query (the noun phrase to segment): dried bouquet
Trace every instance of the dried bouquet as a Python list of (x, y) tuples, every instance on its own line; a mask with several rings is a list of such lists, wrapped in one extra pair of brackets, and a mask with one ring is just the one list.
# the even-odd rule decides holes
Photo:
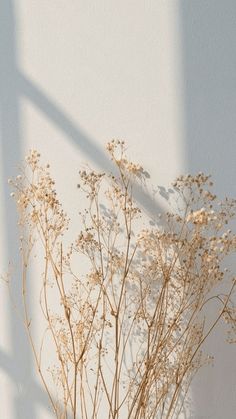
[[(22, 289), (25, 322), (39, 374), (50, 401), (55, 417), (59, 419), (75, 418), (88, 419), (157, 419), (178, 418), (185, 405), (186, 396), (193, 378), (201, 366), (212, 360), (202, 352), (203, 344), (222, 318), (228, 323), (229, 331), (234, 333), (236, 313), (233, 298), (235, 279), (226, 267), (226, 257), (236, 250), (236, 237), (228, 227), (235, 214), (236, 201), (227, 199), (220, 203), (212, 191), (212, 183), (210, 177), (203, 174), (180, 176), (173, 185), (172, 194), (173, 209), (151, 220), (137, 204), (134, 192), (136, 184), (144, 185), (147, 174), (141, 166), (128, 160), (124, 141), (112, 141), (106, 146), (114, 165), (114, 174), (97, 173), (91, 170), (81, 170), (78, 194), (86, 194), (87, 204), (84, 211), (79, 214), (78, 226), (73, 226), (76, 236), (72, 244), (67, 247), (64, 234), (69, 227), (69, 220), (59, 201), (49, 167), (41, 165), (39, 152), (32, 150), (26, 160), (26, 165), (19, 176), (10, 182), (13, 187), (19, 213), (19, 224), (21, 229), (22, 279)], [(37, 261), (43, 274), (36, 280), (41, 282), (37, 307), (30, 313), (28, 287), (35, 278), (29, 271), (35, 246), (41, 246)], [(40, 343), (34, 336), (34, 312), (41, 313), (45, 327)], [(208, 318), (208, 306), (215, 304), (215, 317)], [(234, 334), (229, 334), (229, 340), (234, 341)]]

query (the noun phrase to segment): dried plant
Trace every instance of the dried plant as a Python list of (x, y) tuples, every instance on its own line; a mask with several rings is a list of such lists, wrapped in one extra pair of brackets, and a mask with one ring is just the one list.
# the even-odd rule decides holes
[[(228, 224), (235, 214), (235, 201), (227, 199), (220, 203), (211, 191), (212, 183), (210, 177), (203, 174), (182, 176), (174, 182), (175, 209), (160, 216), (157, 222), (150, 221), (136, 203), (133, 192), (136, 183), (144, 184), (147, 175), (143, 168), (127, 160), (124, 141), (112, 141), (106, 146), (114, 165), (114, 174), (107, 174), (86, 170), (80, 172), (81, 181), (78, 192), (87, 196), (86, 210), (80, 214), (80, 225), (77, 237), (69, 247), (65, 246), (64, 234), (69, 225), (69, 221), (59, 202), (53, 181), (49, 172), (49, 166), (41, 166), (39, 154), (34, 149), (26, 159), (26, 165), (21, 174), (12, 182), (20, 216), (22, 265), (22, 288), (25, 322), (40, 377), (49, 397), (55, 416), (60, 419), (73, 418), (90, 419), (100, 418), (117, 419), (179, 418), (190, 384), (195, 374), (203, 364), (210, 362), (211, 358), (203, 355), (202, 346), (221, 318), (225, 319), (234, 333), (236, 313), (232, 300), (236, 280), (225, 267), (226, 256), (236, 250), (236, 236), (228, 229)], [(39, 306), (45, 325), (45, 332), (38, 347), (33, 335), (33, 317), (28, 308), (28, 282), (34, 280), (28, 272), (36, 242), (40, 242), (42, 250), (38, 257), (42, 273)], [(217, 308), (214, 318), (207, 319), (207, 307), (215, 301)]]

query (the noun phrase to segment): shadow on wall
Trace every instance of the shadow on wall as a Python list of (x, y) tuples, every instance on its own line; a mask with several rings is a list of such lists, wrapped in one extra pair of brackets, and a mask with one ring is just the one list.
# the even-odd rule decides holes
[(232, 0), (220, 1), (203, 0), (193, 1), (184, 0), (180, 2), (181, 6), (183, 61), (185, 92), (186, 138), (186, 154), (188, 158), (188, 166), (190, 171), (207, 170), (212, 174), (220, 193), (225, 194), (236, 194), (236, 145), (236, 120), (235, 116), (236, 104), (236, 2)]
[[(74, 122), (33, 83), (20, 72), (18, 66), (18, 55), (16, 39), (16, 23), (14, 12), (14, 0), (0, 0), (1, 15), (0, 22), (0, 53), (1, 59), (0, 72), (0, 148), (3, 158), (3, 170), (4, 211), (6, 222), (5, 226), (6, 248), (7, 259), (14, 262), (14, 266), (20, 266), (19, 255), (16, 233), (17, 229), (17, 217), (14, 206), (9, 197), (9, 189), (7, 183), (8, 178), (14, 176), (18, 165), (23, 157), (21, 141), (22, 136), (21, 127), (20, 102), (23, 97), (27, 97), (45, 117), (60, 128), (68, 139), (73, 142), (88, 156), (90, 160), (94, 159), (96, 164), (100, 166), (102, 170), (111, 170), (112, 166), (110, 160), (91, 139), (80, 130)], [(36, 417), (36, 408), (38, 404), (48, 407), (48, 402), (43, 390), (34, 383), (31, 372), (34, 368), (33, 361), (23, 325), (17, 322), (13, 309), (9, 308), (11, 347), (11, 354), (6, 354), (0, 351), (0, 369), (10, 376), (15, 386), (15, 396), (13, 410), (15, 419), (31, 419)], [(149, 214), (155, 216), (162, 209), (145, 190), (137, 186), (136, 191), (136, 197), (139, 202)], [(12, 282), (15, 296), (21, 295), (19, 277), (16, 270)], [(16, 301), (20, 306), (20, 301)]]
[[(184, 83), (186, 152), (187, 159), (186, 164), (189, 172), (194, 173), (201, 171), (212, 174), (217, 193), (222, 197), (226, 195), (236, 197), (236, 120), (235, 116), (236, 104), (236, 4), (235, 0), (203, 0), (193, 1), (183, 0), (179, 2), (180, 12), (180, 23), (182, 32), (183, 78)], [(214, 352), (217, 347), (215, 368), (208, 376), (205, 370), (202, 377), (206, 382), (205, 386), (197, 384), (193, 386), (193, 395), (196, 405), (197, 418), (209, 418), (220, 419), (224, 417), (231, 419), (235, 418), (236, 356), (236, 347), (229, 348), (218, 341), (224, 339), (223, 335), (215, 334), (207, 344), (207, 350)]]
[[(3, 167), (2, 166), (3, 179), (5, 225), (6, 249), (7, 258), (13, 262), (15, 266), (19, 266), (18, 246), (16, 238), (17, 224), (17, 219), (15, 210), (9, 197), (9, 190), (7, 186), (7, 178), (13, 175), (16, 169), (18, 163), (21, 158), (21, 135), (19, 94), (17, 86), (17, 54), (15, 22), (13, 8), (13, 4), (11, 0), (0, 0), (0, 7), (1, 12), (0, 25), (0, 55), (1, 59), (0, 66), (0, 129), (1, 147)], [(13, 308), (9, 308), (9, 322), (10, 328), (9, 332), (11, 344), (11, 352), (7, 355), (0, 351), (0, 368), (11, 377), (14, 387), (14, 402), (12, 407), (14, 418), (23, 418), (28, 419), (36, 417), (34, 400), (23, 387), (21, 383), (26, 382), (30, 387), (32, 379), (31, 373), (32, 369), (32, 359), (30, 353), (28, 344), (23, 326), (18, 324)], [(19, 279), (16, 271), (12, 279), (14, 295), (20, 295)], [(2, 396), (4, 397), (4, 392), (8, 390), (3, 388)], [(17, 301), (19, 304), (19, 296)]]

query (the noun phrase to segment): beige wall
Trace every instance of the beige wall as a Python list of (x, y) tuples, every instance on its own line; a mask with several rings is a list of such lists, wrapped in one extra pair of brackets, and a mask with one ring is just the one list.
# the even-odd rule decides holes
[[(150, 173), (153, 185), (168, 185), (177, 175), (190, 169), (186, 143), (187, 121), (184, 56), (184, 26), (182, 21), (181, 8), (184, 2), (172, 0), (57, 0), (23, 1), (1, 0), (1, 33), (0, 50), (2, 62), (0, 75), (1, 111), (1, 183), (1, 208), (0, 212), (1, 232), (1, 271), (6, 272), (9, 260), (13, 261), (12, 271), (17, 285), (17, 268), (16, 219), (12, 202), (8, 198), (6, 179), (16, 173), (16, 167), (29, 148), (37, 148), (45, 160), (49, 161), (63, 201), (73, 220), (76, 214), (77, 204), (75, 197), (79, 164), (84, 163), (109, 169), (109, 161), (104, 153), (104, 146), (110, 138), (126, 139), (129, 154), (144, 165)], [(43, 419), (47, 417), (44, 395), (33, 372), (33, 362), (28, 351), (23, 328), (10, 306), (5, 288), (1, 285), (0, 352), (0, 381), (1, 419)], [(217, 404), (227, 406), (227, 419), (234, 419), (232, 398), (235, 391), (222, 392), (222, 400), (215, 400), (215, 407), (208, 406), (204, 398), (208, 386), (203, 380), (204, 392), (198, 382), (195, 400), (197, 410), (194, 414), (194, 419), (207, 418), (222, 419), (217, 413)], [(151, 199), (140, 192), (139, 201), (149, 213), (158, 210), (165, 204), (160, 201), (153, 203)], [(210, 385), (214, 386), (214, 376)], [(205, 3), (218, 3), (209, 0)], [(233, 357), (232, 351), (227, 356)], [(233, 109), (229, 109), (233, 116)]]

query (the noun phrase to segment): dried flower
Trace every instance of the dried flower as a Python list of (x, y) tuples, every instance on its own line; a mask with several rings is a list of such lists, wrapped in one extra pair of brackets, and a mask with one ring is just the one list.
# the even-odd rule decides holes
[[(184, 398), (194, 375), (202, 365), (212, 363), (212, 356), (204, 356), (201, 349), (204, 341), (222, 317), (229, 327), (229, 341), (234, 343), (236, 328), (236, 309), (231, 299), (236, 282), (234, 277), (227, 292), (222, 297), (217, 288), (219, 283), (226, 286), (230, 271), (224, 266), (226, 256), (236, 251), (236, 235), (224, 227), (235, 217), (235, 200), (217, 201), (216, 195), (211, 192), (212, 183), (210, 176), (203, 174), (180, 176), (174, 183), (178, 204), (178, 211), (173, 209), (159, 216), (162, 225), (142, 226), (148, 224), (148, 219), (135, 201), (132, 191), (135, 183), (142, 183), (146, 175), (141, 165), (132, 162), (126, 157), (125, 143), (120, 140), (112, 140), (106, 147), (116, 168), (116, 174), (107, 175), (90, 170), (80, 170), (79, 194), (86, 194), (88, 202), (84, 212), (80, 216), (80, 225), (73, 243), (67, 248), (62, 237), (69, 225), (69, 220), (60, 203), (48, 165), (42, 167), (39, 153), (34, 149), (26, 158), (28, 176), (19, 176), (8, 182), (15, 188), (10, 196), (15, 196), (20, 217), (19, 225), (25, 230), (20, 239), (20, 247), (23, 263), (22, 286), (26, 323), (38, 370), (57, 418), (104, 418), (105, 410), (108, 418), (126, 417), (134, 419), (162, 417), (166, 419), (179, 417)], [(44, 369), (42, 362), (43, 341), (39, 354), (36, 349), (30, 327), (33, 320), (27, 304), (26, 272), (30, 265), (32, 250), (38, 237), (42, 245), (43, 257), (39, 261), (42, 265), (42, 280), (39, 307), (54, 346), (57, 363)], [(204, 311), (212, 300), (221, 306), (212, 326), (204, 320)]]

